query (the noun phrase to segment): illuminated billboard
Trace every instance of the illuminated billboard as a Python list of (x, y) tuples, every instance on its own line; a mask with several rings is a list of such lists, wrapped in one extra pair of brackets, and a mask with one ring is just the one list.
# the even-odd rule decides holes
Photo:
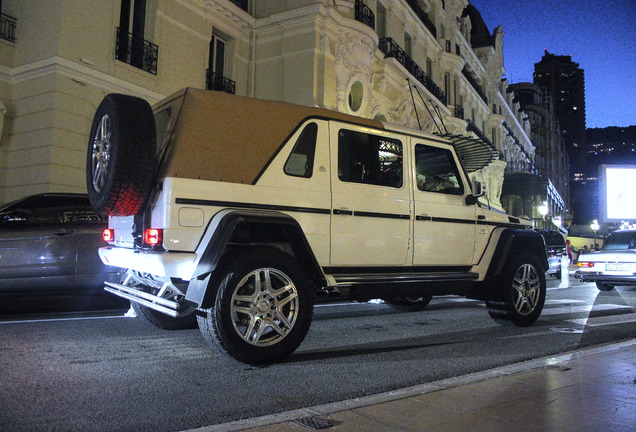
[(602, 222), (636, 221), (636, 165), (600, 165), (600, 187)]

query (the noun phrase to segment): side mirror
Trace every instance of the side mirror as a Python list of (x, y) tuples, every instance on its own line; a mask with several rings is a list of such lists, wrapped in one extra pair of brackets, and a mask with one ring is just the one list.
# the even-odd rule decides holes
[(478, 202), (478, 198), (486, 195), (487, 191), (486, 185), (476, 180), (472, 182), (472, 193), (466, 197), (466, 205), (473, 205)]
[(472, 182), (472, 188), (473, 192), (472, 195), (476, 198), (487, 195), (487, 189), (486, 185), (476, 180)]

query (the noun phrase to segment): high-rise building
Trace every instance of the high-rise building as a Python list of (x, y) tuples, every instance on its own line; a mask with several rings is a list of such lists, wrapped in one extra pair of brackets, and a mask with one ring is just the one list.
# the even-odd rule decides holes
[(584, 70), (580, 68), (578, 63), (573, 62), (571, 55), (554, 55), (546, 50), (540, 62), (535, 63), (534, 82), (544, 94), (548, 102), (552, 104), (569, 159), (569, 187), (572, 218), (572, 224), (581, 223), (580, 216), (585, 213), (585, 207), (589, 201), (585, 199), (585, 193), (582, 189), (581, 181), (588, 177), (585, 172), (586, 130), (585, 87)]
[(570, 159), (570, 175), (572, 179), (577, 172), (583, 168), (584, 161), (583, 157), (586, 146), (586, 123), (585, 92), (584, 70), (580, 68), (578, 63), (573, 62), (571, 55), (553, 55), (546, 50), (542, 60), (535, 64), (534, 82), (544, 93), (545, 97), (551, 100)]

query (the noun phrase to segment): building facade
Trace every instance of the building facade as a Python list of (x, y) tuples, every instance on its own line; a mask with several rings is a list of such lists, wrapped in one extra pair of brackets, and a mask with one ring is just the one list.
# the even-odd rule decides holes
[(534, 163), (528, 164), (509, 161), (506, 167), (506, 174), (503, 187), (502, 202), (508, 213), (515, 215), (525, 214), (535, 221), (535, 226), (549, 229), (564, 228), (569, 225), (569, 160), (559, 123), (555, 116), (551, 101), (537, 85), (530, 83), (517, 83), (509, 86), (507, 90), (513, 94), (531, 125), (530, 137), (536, 149)]
[[(0, 98), (3, 121), (0, 144), (0, 202), (7, 202), (34, 193), (53, 191), (84, 192), (86, 147), (92, 117), (103, 96), (114, 91), (142, 97), (153, 103), (185, 86), (207, 88), (246, 96), (318, 106), (436, 133), (477, 137), (495, 147), (500, 159), (471, 175), (488, 184), (490, 205), (501, 208), (500, 198), (506, 163), (533, 164), (536, 150), (530, 138), (531, 124), (501, 77), (505, 71), (502, 52), (503, 33), (500, 27), (491, 32), (469, 0), (302, 0), (272, 1), (258, 0), (6, 0), (1, 3), (3, 32), (0, 41)], [(5, 23), (12, 36), (5, 37)]]

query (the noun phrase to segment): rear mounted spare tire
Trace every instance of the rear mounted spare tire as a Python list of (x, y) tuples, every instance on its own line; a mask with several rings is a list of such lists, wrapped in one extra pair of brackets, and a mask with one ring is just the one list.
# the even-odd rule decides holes
[(150, 192), (157, 163), (156, 150), (156, 127), (152, 110), (148, 102), (140, 98), (119, 94), (108, 94), (99, 106), (94, 117), (89, 137), (86, 173), (88, 196), (95, 211), (108, 216), (129, 216), (137, 214), (143, 206)]

